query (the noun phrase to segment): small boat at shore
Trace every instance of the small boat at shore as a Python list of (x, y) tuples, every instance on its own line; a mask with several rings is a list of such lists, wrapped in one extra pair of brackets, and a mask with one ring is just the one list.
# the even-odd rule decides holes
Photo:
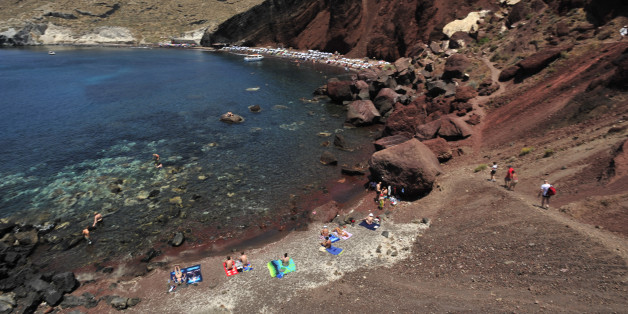
[(54, 55), (57, 54), (53, 51), (49, 51), (48, 54), (50, 55)]
[(244, 61), (248, 62), (259, 61), (263, 60), (264, 57), (262, 55), (258, 54), (254, 54), (252, 55), (248, 55), (244, 57)]

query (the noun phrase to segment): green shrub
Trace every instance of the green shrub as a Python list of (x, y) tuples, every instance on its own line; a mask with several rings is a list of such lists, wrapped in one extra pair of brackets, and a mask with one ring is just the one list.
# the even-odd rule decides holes
[(483, 45), (489, 42), (490, 42), (490, 38), (488, 37), (485, 37), (478, 39), (478, 45)]
[(544, 153), (543, 158), (546, 158), (552, 156), (554, 154), (554, 150), (550, 149), (546, 149)]
[(532, 147), (525, 147), (523, 148), (522, 148), (519, 154), (519, 156), (523, 156), (528, 154), (532, 152), (533, 150), (534, 152), (534, 148)]
[(474, 170), (475, 173), (479, 172), (488, 168), (488, 165), (486, 164), (481, 164), (477, 166)]

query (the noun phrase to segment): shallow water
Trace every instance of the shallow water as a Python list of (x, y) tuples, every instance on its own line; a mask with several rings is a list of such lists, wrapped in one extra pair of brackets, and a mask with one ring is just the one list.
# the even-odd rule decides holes
[[(318, 161), (322, 151), (330, 150), (339, 157), (341, 163), (353, 164), (357, 160), (349, 153), (320, 145), (325, 141), (333, 141), (333, 137), (323, 137), (319, 133), (342, 133), (350, 144), (358, 148), (366, 143), (367, 130), (343, 128), (344, 112), (340, 106), (318, 102), (300, 101), (312, 98), (312, 90), (325, 83), (327, 76), (344, 75), (342, 70), (319, 65), (306, 64), (299, 66), (285, 60), (268, 58), (260, 62), (245, 62), (237, 55), (194, 50), (55, 47), (56, 55), (50, 57), (44, 48), (16, 49), (0, 49), (0, 160), (4, 161), (0, 173), (0, 217), (16, 216), (33, 223), (57, 222), (57, 229), (78, 232), (91, 222), (94, 210), (105, 214), (108, 230), (119, 236), (127, 234), (132, 238), (159, 234), (160, 230), (176, 228), (183, 220), (204, 224), (226, 224), (234, 218), (246, 228), (250, 218), (272, 216), (274, 210), (289, 202), (291, 194), (318, 188), (321, 182), (341, 176), (338, 168), (321, 165)], [(219, 122), (218, 117), (228, 110), (241, 115), (246, 119), (243, 124), (230, 125)], [(163, 169), (154, 168), (152, 153), (160, 153)], [(249, 113), (248, 106), (257, 104), (263, 108), (259, 113)], [(131, 239), (126, 242), (140, 242), (146, 239)]]

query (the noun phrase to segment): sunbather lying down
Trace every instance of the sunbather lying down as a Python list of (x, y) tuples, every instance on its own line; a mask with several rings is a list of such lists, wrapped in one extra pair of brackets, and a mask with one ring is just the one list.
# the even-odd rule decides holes
[(180, 266), (179, 265), (175, 265), (174, 271), (175, 273), (175, 283), (176, 283), (180, 284), (185, 282), (186, 280), (186, 274), (181, 272)]
[(338, 236), (339, 237), (347, 237), (350, 235), (345, 231), (340, 228), (341, 227), (337, 227), (333, 230)]

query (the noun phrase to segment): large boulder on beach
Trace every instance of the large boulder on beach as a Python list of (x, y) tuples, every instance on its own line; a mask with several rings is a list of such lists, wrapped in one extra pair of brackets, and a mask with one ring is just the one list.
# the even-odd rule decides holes
[(399, 95), (393, 90), (389, 88), (382, 88), (379, 92), (375, 98), (374, 97), (373, 103), (377, 109), (380, 115), (384, 115), (392, 109), (394, 104), (398, 101)]
[(425, 195), (431, 191), (436, 178), (442, 171), (438, 160), (434, 154), (427, 146), (416, 139), (412, 139), (403, 143), (374, 153), (369, 161), (369, 165), (371, 173), (376, 181), (383, 181), (390, 185), (403, 188), (405, 189), (405, 196), (412, 197), (417, 197)]
[(353, 99), (353, 95), (351, 86), (353, 85), (353, 81), (341, 81), (336, 78), (330, 78), (327, 83), (327, 95), (335, 102), (341, 103), (344, 101), (349, 101)]
[(338, 162), (336, 157), (330, 152), (329, 151), (325, 151), (321, 154), (320, 161), (321, 163), (325, 165), (337, 165)]
[(371, 124), (378, 121), (381, 116), (379, 112), (371, 100), (359, 100), (358, 101), (354, 101), (347, 106), (347, 115), (346, 122), (356, 126), (366, 125)]
[(312, 210), (311, 218), (313, 221), (317, 221), (325, 223), (331, 222), (339, 213), (339, 209), (338, 204), (334, 201), (330, 201)]
[(354, 91), (356, 95), (356, 99), (359, 100), (366, 100), (370, 99), (370, 93), (369, 84), (366, 82), (362, 80), (357, 80), (353, 85)]
[(232, 114), (226, 113), (220, 116), (220, 121), (231, 124), (238, 123), (240, 123), (244, 121), (244, 118), (241, 116), (236, 114)]

